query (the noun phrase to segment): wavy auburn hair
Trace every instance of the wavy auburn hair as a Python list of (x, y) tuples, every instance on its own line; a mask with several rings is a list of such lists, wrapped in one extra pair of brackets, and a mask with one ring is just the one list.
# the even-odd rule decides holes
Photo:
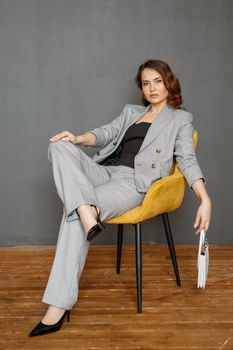
[[(142, 83), (141, 80), (142, 71), (146, 68), (154, 69), (155, 70), (159, 73), (160, 73), (163, 79), (164, 84), (168, 91), (168, 94), (167, 103), (171, 106), (176, 109), (179, 108), (183, 108), (181, 106), (183, 102), (181, 92), (181, 87), (178, 79), (172, 71), (167, 63), (163, 61), (154, 59), (150, 59), (144, 63), (139, 66), (137, 74), (135, 78), (136, 83), (140, 90), (142, 91)], [(142, 97), (141, 98), (142, 102), (146, 107), (150, 104), (145, 98), (143, 91), (142, 93)]]

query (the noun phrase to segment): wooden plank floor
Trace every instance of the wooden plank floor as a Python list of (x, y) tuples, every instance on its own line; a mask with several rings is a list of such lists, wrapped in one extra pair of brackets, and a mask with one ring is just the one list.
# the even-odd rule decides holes
[(143, 246), (143, 314), (137, 314), (136, 307), (135, 268), (134, 246), (124, 246), (121, 274), (117, 275), (115, 271), (115, 247), (109, 246), (91, 246), (85, 268), (81, 280), (80, 294), (78, 302), (72, 311), (70, 323), (65, 322), (59, 332), (40, 337), (29, 338), (28, 333), (40, 320), (46, 309), (46, 305), (40, 302), (48, 277), (54, 254), (55, 247), (24, 247), (0, 248), (0, 349), (15, 349), (20, 350), (35, 349), (64, 350), (73, 349), (144, 349), (215, 350), (233, 350), (233, 245), (210, 246), (210, 267), (207, 288), (202, 290), (196, 288), (197, 275), (196, 264), (197, 246), (185, 245), (177, 245), (177, 254), (182, 283), (182, 288), (176, 286), (174, 275), (168, 250), (165, 245), (151, 245)]

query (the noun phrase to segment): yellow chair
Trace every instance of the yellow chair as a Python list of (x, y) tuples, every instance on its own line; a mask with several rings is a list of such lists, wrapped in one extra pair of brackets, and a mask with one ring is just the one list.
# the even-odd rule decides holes
[[(131, 224), (135, 226), (136, 263), (137, 293), (137, 309), (140, 314), (142, 311), (142, 248), (141, 225), (142, 222), (159, 215), (162, 215), (165, 230), (170, 253), (176, 278), (177, 285), (181, 287), (181, 284), (178, 267), (174, 243), (171, 230), (168, 216), (168, 212), (174, 211), (181, 206), (184, 197), (185, 189), (185, 179), (183, 175), (180, 171), (175, 161), (174, 161), (171, 173), (172, 174), (154, 182), (148, 190), (141, 205), (126, 212), (121, 215), (105, 221), (106, 224), (118, 224), (117, 253), (117, 273), (120, 273), (121, 254), (122, 250), (123, 232), (123, 224)], [(196, 148), (198, 137), (196, 130), (194, 130), (193, 139), (194, 137), (194, 148)]]

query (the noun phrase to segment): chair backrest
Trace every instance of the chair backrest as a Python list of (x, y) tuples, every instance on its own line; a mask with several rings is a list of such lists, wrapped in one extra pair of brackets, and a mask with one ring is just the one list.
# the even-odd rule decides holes
[[(178, 173), (182, 174), (181, 173), (179, 169), (175, 160), (174, 158), (171, 172), (171, 174)], [(194, 128), (193, 137), (194, 147), (195, 149), (198, 141), (198, 134), (196, 130)]]

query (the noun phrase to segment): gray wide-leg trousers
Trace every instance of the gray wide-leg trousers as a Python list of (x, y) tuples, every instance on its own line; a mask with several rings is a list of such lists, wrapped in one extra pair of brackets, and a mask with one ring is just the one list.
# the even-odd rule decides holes
[(117, 166), (104, 166), (97, 163), (90, 157), (82, 151), (80, 147), (69, 142), (63, 141), (49, 143), (48, 155), (49, 159), (52, 163), (54, 179), (58, 194), (63, 203), (63, 215), (60, 227), (55, 256), (52, 268), (42, 301), (45, 303), (59, 307), (68, 310), (72, 308), (77, 301), (78, 295), (79, 280), (84, 267), (90, 243), (86, 239), (86, 235), (76, 210), (80, 205), (87, 204), (94, 205), (100, 209), (100, 219), (103, 221), (109, 219), (141, 204), (146, 194), (137, 192), (134, 179), (134, 169), (123, 165)]

